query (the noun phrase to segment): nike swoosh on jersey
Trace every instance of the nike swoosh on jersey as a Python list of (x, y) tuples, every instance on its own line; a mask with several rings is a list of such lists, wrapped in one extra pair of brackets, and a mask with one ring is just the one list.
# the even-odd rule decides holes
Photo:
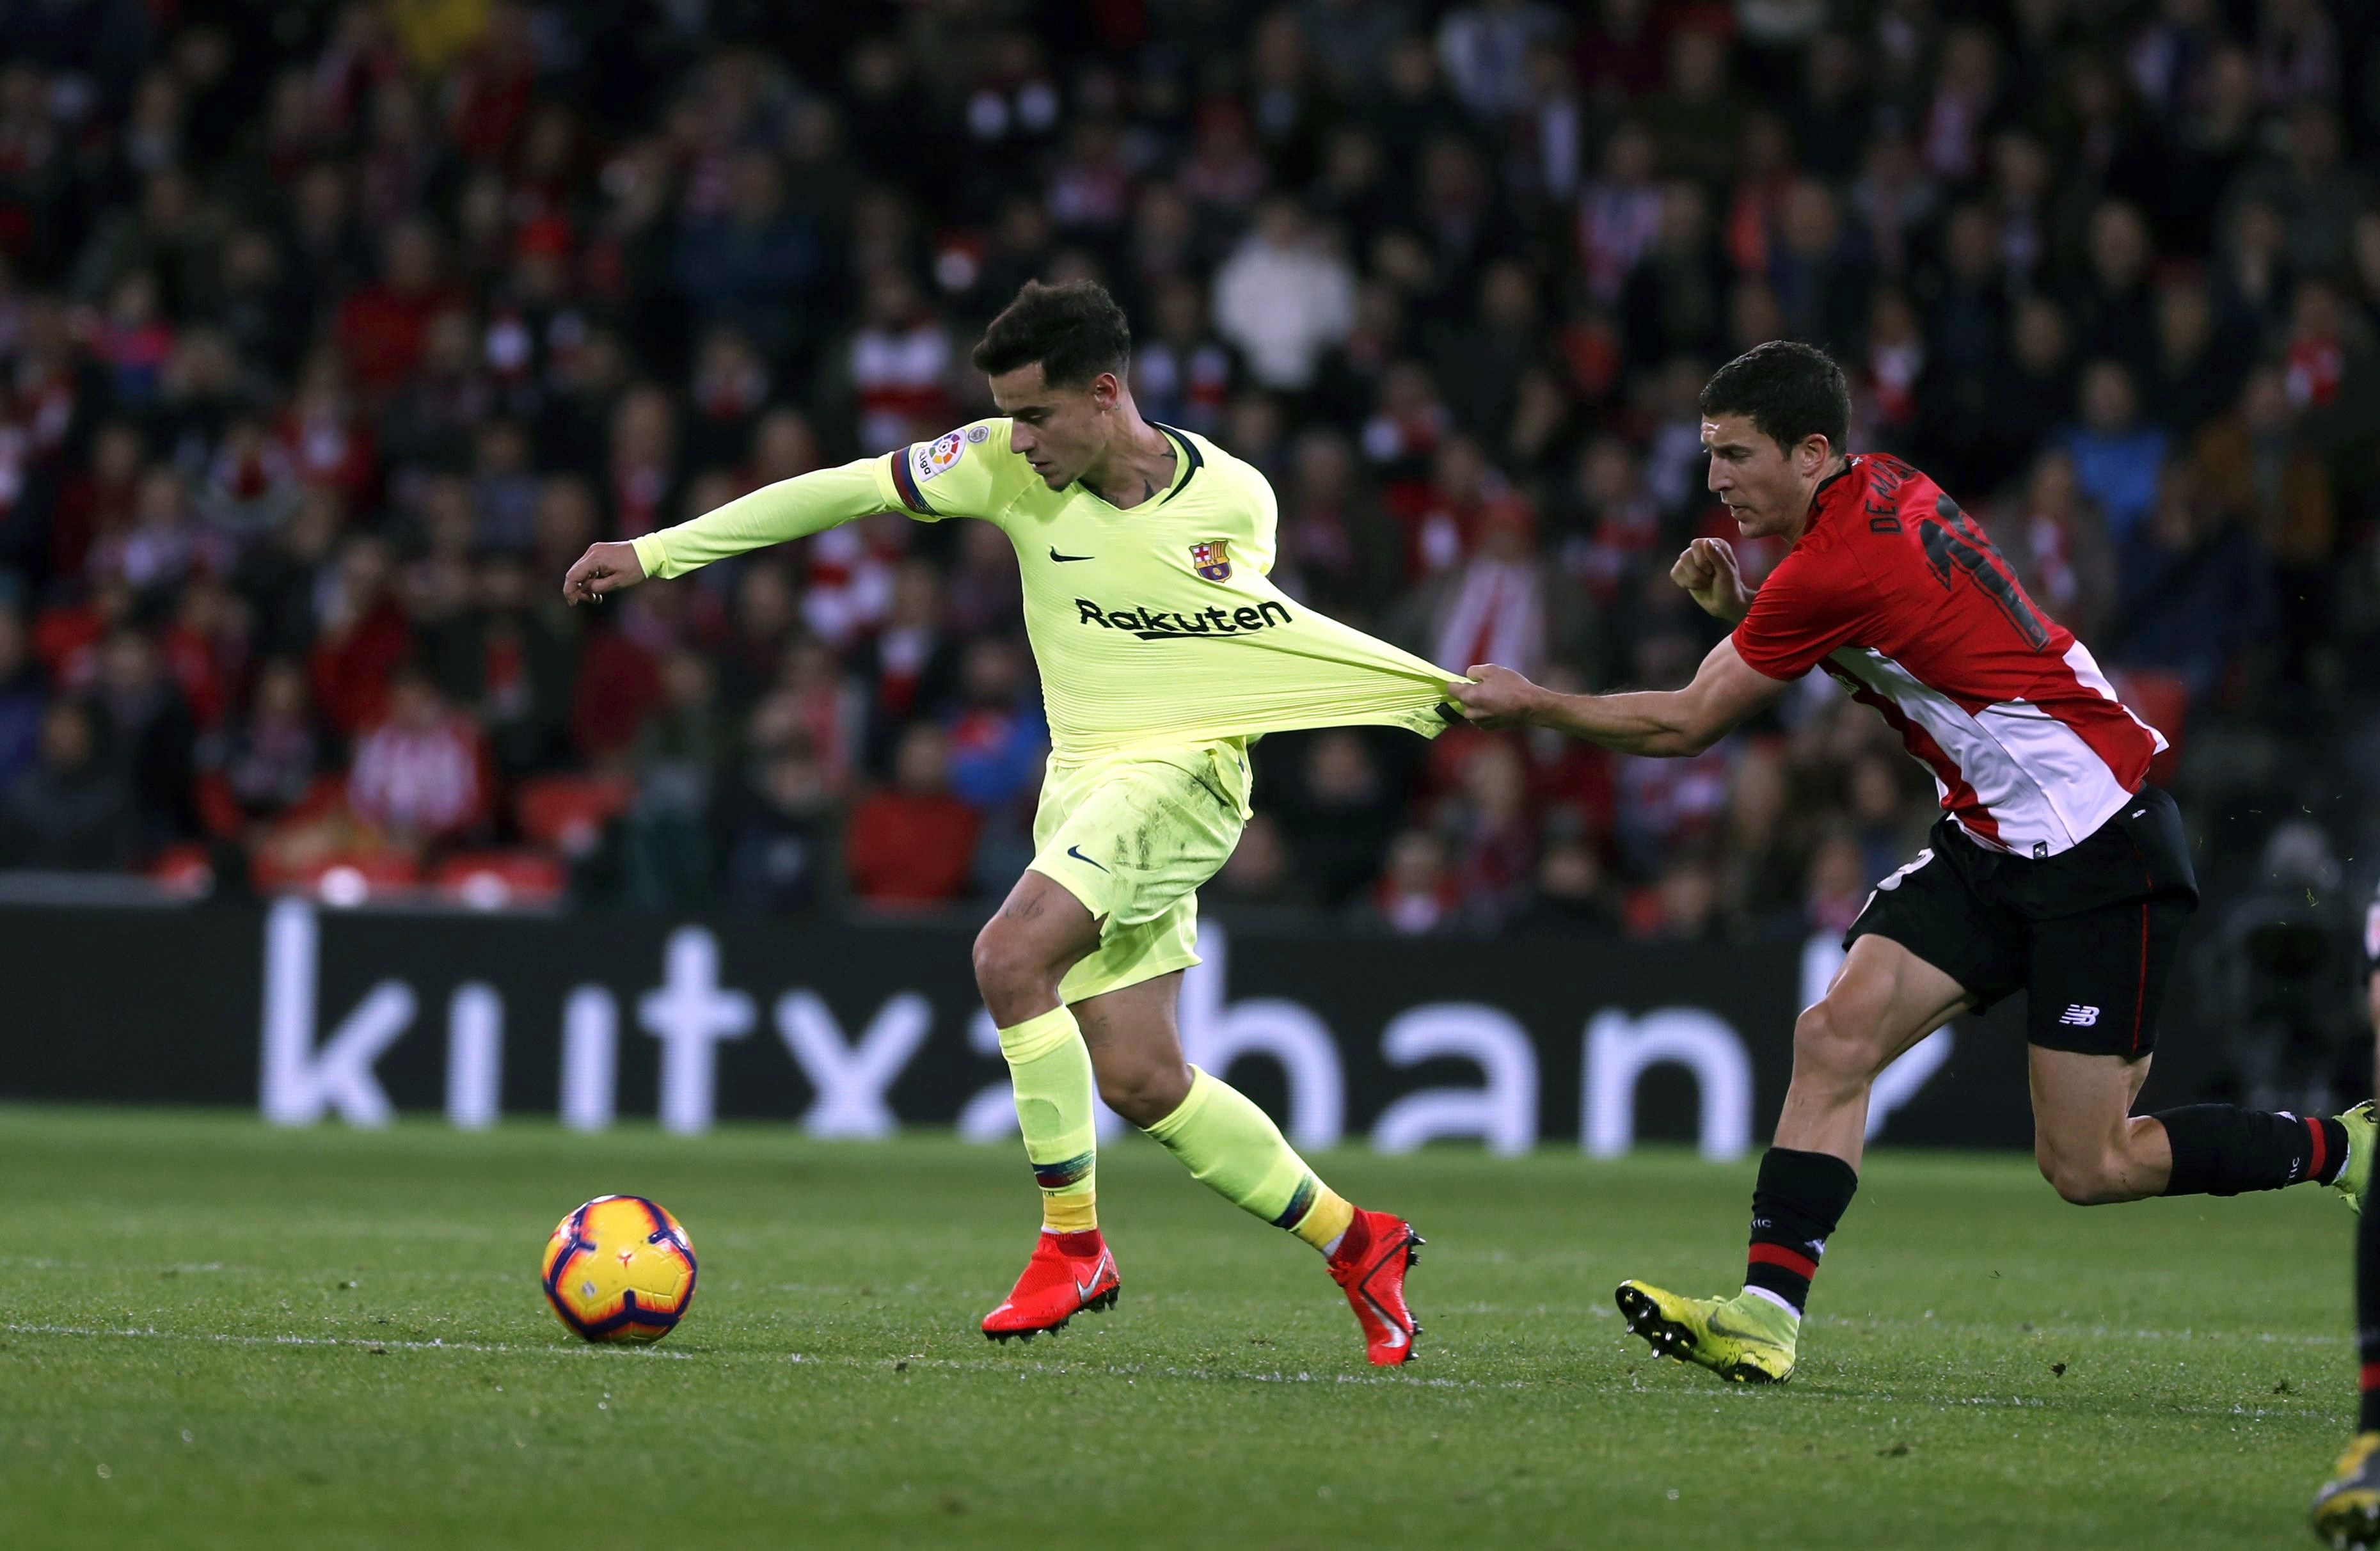
[(1051, 561), (1059, 563), (1072, 563), (1088, 561), (1097, 557), (1062, 554), (1052, 545), (1049, 551)]
[(1107, 867), (1080, 852), (1078, 846), (1069, 845), (1066, 854), (1093, 866), (1103, 872), (1111, 871)]

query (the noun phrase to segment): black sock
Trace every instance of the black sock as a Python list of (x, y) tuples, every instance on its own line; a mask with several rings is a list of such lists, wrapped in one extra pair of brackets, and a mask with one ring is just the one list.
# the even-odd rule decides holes
[(2251, 1191), (2277, 1189), (2305, 1181), (2330, 1183), (2346, 1163), (2348, 1146), (2344, 1126), (2328, 1118), (2301, 1118), (2286, 1112), (2261, 1112), (2227, 1105), (2196, 1105), (2159, 1113), (2154, 1117), (2166, 1128), (2173, 1157), (2166, 1195), (2204, 1194), (2227, 1196)]
[(2361, 1395), (2359, 1432), (2380, 1431), (2380, 1211), (2367, 1208), (2358, 1220), (2356, 1245), (2356, 1288)]
[(1832, 1155), (1771, 1147), (1762, 1158), (1755, 1192), (1745, 1287), (1770, 1294), (1800, 1315), (1804, 1308), (1819, 1258), (1857, 1189), (1858, 1175), (1852, 1166)]

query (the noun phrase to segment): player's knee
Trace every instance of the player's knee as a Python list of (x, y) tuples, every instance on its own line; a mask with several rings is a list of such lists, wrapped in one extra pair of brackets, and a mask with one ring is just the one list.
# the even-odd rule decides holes
[(1178, 1060), (1111, 1064), (1097, 1072), (1097, 1082), (1101, 1100), (1129, 1123), (1145, 1130), (1160, 1121), (1178, 1109), (1188, 1093), (1192, 1079), (1188, 1067)]
[(1048, 972), (1029, 940), (997, 916), (979, 931), (973, 948), (973, 966), (978, 990), (996, 1018), (1002, 1015), (1002, 1008), (1013, 1002), (1035, 999), (1037, 993), (1047, 990)]
[(1872, 1078), (1877, 1066), (1874, 1032), (1845, 1017), (1833, 1002), (1824, 999), (1804, 1011), (1795, 1022), (1793, 1048), (1795, 1075), (1830, 1078), (1862, 1084)]

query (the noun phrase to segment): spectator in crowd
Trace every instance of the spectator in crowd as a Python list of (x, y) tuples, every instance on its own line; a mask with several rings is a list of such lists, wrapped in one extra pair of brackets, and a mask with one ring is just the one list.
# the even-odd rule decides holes
[(1605, 939), (1617, 938), (1621, 931), (1621, 914), (1610, 893), (1602, 859), (1592, 845), (1578, 838), (1551, 842), (1545, 849), (1537, 866), (1536, 887), (1527, 909), (1512, 924), (1515, 933)]
[(2121, 548), (2124, 586), (2115, 623), (2111, 660), (2120, 665), (2154, 668), (2178, 674), (2197, 701), (2213, 696), (2246, 649), (2267, 637), (2272, 619), (2271, 588), (2265, 569), (2253, 563), (2254, 545), (2247, 528), (2224, 517), (2184, 469), (2177, 466), (2160, 479), (2154, 507)]
[(294, 815), (319, 799), (322, 779), (333, 767), (329, 742), (312, 713), (305, 672), (290, 658), (273, 658), (260, 666), (246, 713), (205, 742), (200, 763), (213, 782), (201, 787), (201, 799), (211, 809), (207, 822), (220, 833), (233, 833)]
[(698, 653), (682, 649), (670, 653), (662, 663), (660, 701), (639, 728), (628, 759), (638, 793), (625, 818), (629, 893), (638, 903), (683, 908), (708, 899), (716, 879), (711, 818), (714, 790), (726, 757), (729, 734), (710, 661)]
[[(912, 559), (902, 562), (892, 573), (890, 600), (881, 629), (853, 655), (854, 676), (867, 688), (867, 760), (870, 769), (887, 769), (896, 733), (911, 718), (939, 718), (958, 696), (962, 668), (960, 648), (944, 630), (941, 575), (929, 561)], [(979, 683), (971, 691), (983, 696), (1014, 695), (1014, 688), (982, 683), (991, 668), (970, 660)]]
[(987, 637), (969, 644), (960, 667), (960, 701), (945, 719), (950, 787), (955, 794), (981, 811), (998, 809), (1027, 797), (1038, 788), (1048, 736), (1030, 674), (1029, 660), (1017, 643), (1006, 637)]
[(920, 721), (903, 734), (894, 753), (892, 783), (867, 794), (853, 809), (845, 861), (854, 899), (874, 905), (909, 907), (957, 900), (966, 893), (971, 875), (970, 862), (981, 819), (977, 808), (953, 793), (949, 779), (946, 738), (939, 728)]
[(2071, 457), (2060, 450), (2041, 453), (2020, 491), (2012, 492), (1990, 525), (1999, 545), (2033, 601), (2082, 639), (2100, 639), (2115, 603), (2118, 582), (2116, 556), (2095, 503), (2080, 489)]
[(2082, 421), (2064, 431), (2059, 443), (2073, 464), (2078, 489), (2096, 505), (2107, 524), (2112, 539), (2120, 547), (2126, 544), (2155, 503), (2158, 481), (2170, 440), (2162, 429), (2141, 421), (2131, 371), (2119, 360), (2102, 358), (2085, 367), (2082, 381)]
[(1335, 617), (1364, 628), (1394, 596), (1402, 576), (1401, 541), (1393, 520), (1361, 477), (1354, 450), (1338, 431), (1319, 429), (1305, 432), (1294, 446), (1292, 478), (1281, 496), (1279, 534), (1280, 557), (1273, 575), (1285, 589)]
[(1300, 875), (1307, 880), (1321, 906), (1342, 908), (1374, 879), (1402, 808), (1402, 794), (1376, 758), (1365, 733), (1349, 729), (1331, 729), (1304, 739), (1304, 756), (1296, 781), (1278, 804)]
[(397, 850), (411, 852), (464, 838), (490, 818), (491, 800), (487, 755), (476, 723), (448, 705), (426, 673), (407, 663), (390, 678), (384, 714), (358, 738), (346, 792), (349, 812), (367, 832)]
[(780, 913), (808, 909), (824, 894), (835, 869), (836, 808), (827, 774), (801, 734), (791, 732), (777, 742), (754, 749), (722, 807), (722, 827), (726, 835), (726, 889), (729, 899), (747, 907)]
[(1851, 834), (1836, 829), (1821, 839), (1810, 855), (1800, 927), (1812, 935), (1839, 939), (1853, 923), (1871, 893), (1875, 876), (1860, 844)]
[(1299, 392), (1311, 385), (1323, 353), (1347, 337), (1354, 323), (1354, 275), (1295, 200), (1278, 196), (1260, 205), (1253, 230), (1216, 274), (1213, 309), (1217, 330), (1243, 354), (1256, 381), (1269, 388)]
[(1402, 936), (1424, 935), (1448, 928), (1457, 921), (1462, 903), (1461, 884), (1447, 857), (1445, 842), (1434, 831), (1412, 828), (1397, 834), (1388, 846), (1385, 864), (1371, 895), (1370, 916), (1390, 932)]
[(782, 169), (775, 158), (755, 147), (735, 156), (725, 171), (725, 197), (711, 213), (688, 223), (675, 254), (675, 277), (705, 323), (750, 339), (773, 355), (798, 344), (803, 317), (802, 298), (821, 261), (815, 236), (785, 203)]
[(1449, 802), (1444, 818), (1464, 915), (1475, 925), (1490, 927), (1518, 912), (1527, 898), (1536, 849), (1525, 759), (1513, 739), (1499, 738), (1484, 744), (1463, 763), (1461, 793)]
[(143, 853), (195, 831), (195, 788), (192, 780), (197, 730), (187, 701), (166, 673), (153, 638), (135, 628), (116, 629), (101, 647), (97, 677), (91, 687), (91, 707), (99, 727), (103, 757), (133, 794)]
[(1533, 42), (1555, 34), (1560, 23), (1553, 8), (1525, 0), (1478, 0), (1449, 11), (1439, 31), (1439, 48), (1451, 89), (1467, 108), (1483, 119), (1499, 119), (1522, 106), (1524, 84), (1521, 66)]
[(49, 695), (40, 668), (31, 654), (23, 618), (16, 609), (0, 605), (0, 792), (5, 792), (35, 762)]
[(1566, 647), (1579, 636), (1575, 607), (1567, 606), (1572, 594), (1556, 587), (1555, 573), (1536, 557), (1535, 515), (1516, 496), (1505, 495), (1482, 502), (1475, 519), (1472, 555), (1415, 592), (1415, 604), (1427, 610), (1429, 653), (1433, 660), (1544, 664), (1559, 640)]
[(1216, 903), (1255, 907), (1310, 906), (1314, 902), (1293, 866), (1290, 848), (1281, 824), (1268, 813), (1257, 812), (1247, 822), (1233, 851), (1215, 878), (1214, 895)]
[(2142, 381), (2143, 396), (2157, 424), (2183, 445), (2200, 428), (2231, 403), (2238, 390), (2241, 367), (2236, 340), (2218, 334), (2213, 300), (2203, 280), (2193, 276), (2172, 279), (2159, 287), (2155, 299), (2155, 354)]
[(1725, 929), (1719, 879), (1708, 862), (1690, 853), (1679, 855), (1665, 866), (1652, 886), (1640, 893), (1628, 914), (1629, 936), (1641, 941), (1676, 943), (1713, 942), (1723, 939)]
[(386, 543), (373, 537), (358, 536), (345, 542), (326, 588), (328, 601), (319, 604), (321, 626), (314, 642), (311, 663), (315, 699), (336, 732), (351, 738), (380, 721), (388, 702), (394, 673), (412, 648), (412, 629), (394, 588), (393, 563)]
[(1721, 830), (1722, 894), (1726, 906), (1746, 935), (1765, 936), (1797, 927), (1803, 854), (1809, 840), (1793, 811), (1791, 757), (1779, 740), (1771, 738), (1749, 741), (1737, 764)]
[(84, 871), (121, 870), (140, 856), (138, 812), (128, 787), (101, 756), (98, 732), (90, 710), (79, 701), (65, 698), (51, 705), (42, 717), (34, 764), (0, 794), (0, 865), (19, 868)]

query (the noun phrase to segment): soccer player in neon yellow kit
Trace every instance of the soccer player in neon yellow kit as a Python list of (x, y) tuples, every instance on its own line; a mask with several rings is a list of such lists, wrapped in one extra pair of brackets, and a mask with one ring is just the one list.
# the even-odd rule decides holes
[(1417, 1329), (1402, 1292), (1418, 1236), (1396, 1215), (1355, 1208), (1318, 1179), (1257, 1106), (1184, 1059), (1174, 1015), (1183, 970), (1195, 963), (1195, 891), (1227, 858), (1249, 813), (1249, 742), (1265, 733), (1326, 725), (1390, 724), (1434, 736), (1451, 673), (1297, 604), (1271, 582), (1277, 503), (1262, 474), (1202, 438), (1144, 419), (1125, 382), (1130, 333), (1122, 311), (1097, 284), (1032, 285), (993, 320), (973, 355), (1003, 417), (966, 425), (932, 442), (770, 485), (678, 527), (589, 549), (568, 571), (564, 592), (572, 604), (887, 509), (926, 521), (972, 516), (1002, 527), (1019, 555), (1027, 633), (1039, 668), (1053, 747), (1035, 823), (1036, 856), (974, 946), (976, 977), (1009, 1065), (1026, 1149), (1043, 1198), (1044, 1228), (1024, 1275), (982, 1327), (998, 1340), (1062, 1327), (1077, 1310), (1112, 1306), (1120, 1278), (1096, 1218), (1093, 1089), (1227, 1199), (1315, 1244), (1357, 1315), (1374, 1364), (1408, 1361)]

